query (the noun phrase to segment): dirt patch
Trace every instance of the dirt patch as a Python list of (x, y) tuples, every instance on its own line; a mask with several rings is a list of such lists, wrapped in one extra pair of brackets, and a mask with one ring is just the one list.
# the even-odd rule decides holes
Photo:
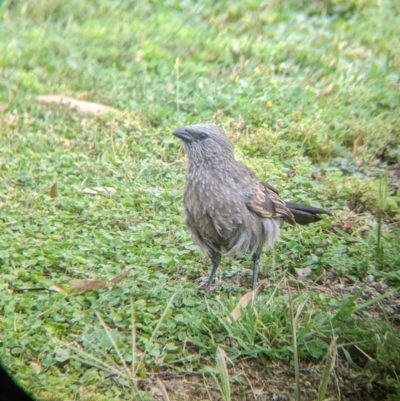
[[(231, 399), (237, 401), (290, 401), (295, 399), (295, 371), (292, 365), (279, 360), (271, 361), (267, 367), (254, 359), (241, 359), (228, 369), (231, 382)], [(140, 382), (140, 389), (152, 392), (155, 398), (163, 399), (161, 386), (168, 395), (170, 400), (182, 401), (223, 400), (222, 394), (215, 380), (208, 374), (196, 373), (186, 374), (168, 370), (159, 372), (148, 379)], [(390, 393), (364, 372), (351, 368), (343, 353), (340, 348), (331, 374), (325, 400), (364, 401), (386, 400)], [(305, 284), (303, 290), (316, 292), (339, 298), (354, 294), (363, 289), (359, 302), (366, 302), (374, 299), (388, 292), (391, 288), (383, 281), (371, 281), (354, 283), (349, 280), (338, 277), (331, 273), (327, 273), (317, 284), (310, 286)], [(326, 361), (315, 361), (308, 359), (302, 359), (300, 365), (301, 400), (306, 401), (316, 401), (324, 367)], [(372, 305), (365, 310), (372, 318), (390, 321), (394, 327), (400, 327), (400, 290), (378, 303)], [(347, 348), (348, 352), (357, 357), (358, 347)], [(367, 363), (369, 357), (365, 354), (360, 356)], [(298, 291), (298, 287), (289, 286), (292, 292)], [(288, 287), (281, 290), (288, 291)]]
[[(294, 370), (292, 366), (280, 361), (273, 361), (266, 372), (264, 367), (253, 360), (240, 362), (229, 370), (230, 379), (235, 378), (236, 383), (232, 384), (231, 393), (231, 399), (237, 401), (294, 401), (295, 387)], [(142, 390), (151, 391), (155, 397), (162, 399), (162, 391), (160, 387), (160, 380), (171, 400), (182, 401), (223, 400), (223, 396), (214, 380), (208, 376), (202, 375), (183, 375), (167, 371), (158, 374), (140, 385)], [(336, 361), (335, 368), (331, 375), (325, 400), (367, 401), (384, 400), (387, 395), (383, 389), (370, 383), (370, 379), (361, 373), (350, 368), (344, 357), (339, 356)], [(305, 401), (315, 401), (317, 397), (323, 369), (323, 363), (316, 364), (310, 361), (302, 361), (300, 365), (301, 399)]]

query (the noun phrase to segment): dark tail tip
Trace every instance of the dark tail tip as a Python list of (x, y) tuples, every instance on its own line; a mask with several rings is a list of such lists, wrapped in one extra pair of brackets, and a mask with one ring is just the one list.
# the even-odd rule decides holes
[(331, 215), (330, 212), (323, 209), (310, 206), (306, 205), (293, 203), (285, 202), (286, 206), (292, 213), (295, 219), (296, 223), (304, 225), (321, 220), (321, 218), (317, 215), (322, 214)]

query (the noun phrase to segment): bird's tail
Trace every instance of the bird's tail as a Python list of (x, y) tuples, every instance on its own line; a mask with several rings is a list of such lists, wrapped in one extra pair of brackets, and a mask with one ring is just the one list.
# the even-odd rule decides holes
[(287, 208), (290, 210), (294, 217), (296, 223), (299, 224), (304, 225), (321, 220), (321, 218), (317, 215), (322, 214), (331, 215), (331, 213), (323, 209), (310, 206), (306, 205), (287, 202), (285, 202)]

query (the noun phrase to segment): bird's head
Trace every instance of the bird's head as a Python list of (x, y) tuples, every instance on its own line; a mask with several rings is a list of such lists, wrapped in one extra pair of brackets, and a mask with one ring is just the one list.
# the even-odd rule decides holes
[(188, 155), (190, 162), (205, 164), (217, 164), (227, 162), (234, 160), (233, 145), (223, 130), (218, 126), (210, 124), (196, 124), (177, 129), (173, 134), (184, 142), (185, 150)]

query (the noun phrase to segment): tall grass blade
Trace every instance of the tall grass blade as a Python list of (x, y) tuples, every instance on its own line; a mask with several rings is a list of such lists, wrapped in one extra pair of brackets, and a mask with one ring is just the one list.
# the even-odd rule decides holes
[(299, 375), (299, 367), (298, 350), (297, 345), (296, 322), (296, 318), (295, 320), (291, 293), (289, 285), (288, 287), (289, 305), (290, 315), (290, 319), (292, 331), (292, 342), (294, 357), (294, 362), (295, 376), (296, 386), (295, 401), (301, 401), (301, 391)]
[(129, 370), (121, 353), (118, 347), (113, 338), (109, 329), (106, 325), (104, 321), (97, 311), (95, 311), (95, 314), (98, 319), (99, 320), (109, 339), (122, 364), (127, 375), (127, 377), (129, 377), (132, 379), (130, 370)]
[(214, 376), (215, 381), (216, 380), (217, 384), (222, 392), (224, 401), (231, 401), (231, 390), (229, 376), (226, 361), (226, 356), (225, 352), (221, 349), (217, 347), (216, 356), (216, 369), (219, 375), (220, 381)]
[(377, 232), (377, 236), (375, 256), (377, 260), (382, 259), (384, 250), (382, 244), (382, 222), (384, 210), (386, 209), (386, 205), (388, 194), (388, 177), (386, 173), (381, 176), (379, 183), (379, 209), (378, 213)]
[[(181, 290), (177, 290), (171, 297), (162, 315), (157, 323), (157, 324), (149, 340), (149, 344), (153, 342), (155, 337), (158, 333), (160, 327), (168, 313), (172, 305), (174, 299), (179, 292)], [(145, 354), (144, 352), (143, 352), (135, 371), (135, 377), (137, 373), (137, 369), (142, 365)]]
[(331, 373), (335, 364), (336, 357), (337, 353), (337, 349), (336, 342), (337, 338), (335, 336), (332, 340), (327, 352), (325, 365), (319, 389), (317, 401), (322, 401), (324, 400)]

